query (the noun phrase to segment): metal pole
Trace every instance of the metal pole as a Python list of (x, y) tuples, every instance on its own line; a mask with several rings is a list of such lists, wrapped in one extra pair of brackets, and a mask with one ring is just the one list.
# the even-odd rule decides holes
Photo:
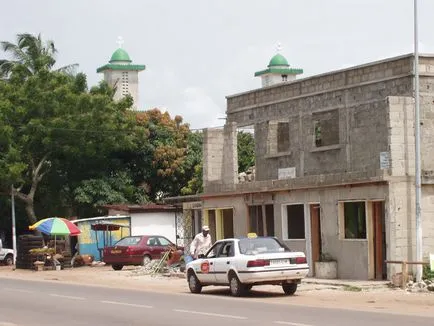
[(16, 237), (16, 227), (15, 210), (14, 191), (14, 187), (12, 184), (11, 189), (11, 197), (12, 217), (12, 228), (13, 248), (13, 253), (14, 251), (13, 258), (13, 262), (14, 268), (16, 265), (17, 250)]
[[(423, 257), (422, 242), (421, 207), (421, 169), (420, 136), (420, 109), (419, 86), (419, 60), (418, 37), (418, 0), (414, 0), (414, 77), (415, 117), (415, 198), (416, 220), (416, 261), (422, 261)], [(422, 278), (422, 265), (417, 265), (416, 281), (420, 282)]]

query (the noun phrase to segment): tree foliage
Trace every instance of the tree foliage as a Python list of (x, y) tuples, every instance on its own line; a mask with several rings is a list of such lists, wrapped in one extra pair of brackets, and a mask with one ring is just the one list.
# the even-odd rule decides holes
[(255, 165), (255, 145), (254, 138), (253, 134), (246, 132), (240, 131), (237, 135), (238, 162), (238, 173), (245, 172), (251, 167)]
[[(6, 41), (0, 42), (1, 49), (12, 57), (10, 60), (6, 59), (0, 59), (0, 78), (6, 78), (14, 72), (18, 73), (22, 76), (27, 77), (37, 74), (42, 71), (51, 71), (56, 63), (55, 57), (57, 50), (53, 42), (49, 40), (44, 42), (40, 33), (36, 36), (28, 33), (18, 34), (16, 44)], [(71, 73), (77, 65), (75, 64), (56, 69), (58, 71)]]
[(7, 193), (11, 183), (17, 187), (16, 196), (24, 202), (30, 223), (36, 221), (36, 215), (34, 211), (34, 198), (39, 185), (45, 175), (53, 171), (65, 181), (71, 180), (71, 173), (75, 181), (74, 174), (80, 166), (79, 176), (84, 178), (91, 167), (97, 168), (112, 150), (134, 146), (132, 139), (126, 131), (130, 130), (133, 121), (124, 113), (131, 104), (131, 98), (115, 103), (105, 84), (88, 92), (83, 85), (84, 75), (70, 76), (57, 72), (42, 71), (23, 80), (15, 79), (13, 73), (9, 80), (0, 82), (0, 150), (2, 154), (0, 158), (0, 176), (2, 191)]
[[(33, 223), (40, 217), (66, 215), (93, 216), (101, 205), (120, 203), (143, 203), (157, 200), (161, 197), (196, 194), (202, 192), (202, 132), (193, 132), (180, 116), (171, 117), (168, 113), (155, 109), (147, 111), (131, 111), (132, 98), (128, 96), (118, 102), (113, 100), (114, 90), (104, 82), (89, 89), (84, 74), (67, 74), (74, 65), (55, 70), (55, 55), (57, 51), (52, 41), (44, 42), (40, 35), (18, 34), (16, 44), (2, 42), (1, 47), (12, 58), (0, 60), (0, 192), (9, 196), (14, 184), (14, 195), (24, 204), (16, 210), (25, 211), (28, 217), (24, 224)], [(244, 171), (254, 164), (254, 142), (251, 134), (238, 133), (239, 171)]]

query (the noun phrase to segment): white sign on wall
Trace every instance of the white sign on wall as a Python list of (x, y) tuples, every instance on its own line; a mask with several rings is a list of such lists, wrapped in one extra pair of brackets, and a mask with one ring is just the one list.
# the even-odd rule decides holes
[(380, 152), (380, 169), (386, 169), (390, 168), (390, 153), (388, 152)]
[(296, 177), (296, 168), (294, 167), (290, 167), (286, 168), (279, 168), (278, 171), (278, 178), (279, 180), (286, 179), (291, 179)]

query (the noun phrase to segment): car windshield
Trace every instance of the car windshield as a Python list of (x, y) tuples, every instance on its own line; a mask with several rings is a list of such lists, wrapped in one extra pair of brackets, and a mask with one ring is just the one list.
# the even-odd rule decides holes
[(282, 243), (280, 243), (277, 239), (273, 238), (265, 238), (258, 237), (260, 238), (247, 238), (239, 240), (239, 248), (241, 254), (250, 255), (254, 255), (264, 253), (274, 253), (281, 252), (290, 251), (288, 247), (287, 247)]
[(126, 237), (118, 241), (115, 245), (116, 246), (132, 246), (136, 245), (140, 242), (141, 238), (142, 237)]

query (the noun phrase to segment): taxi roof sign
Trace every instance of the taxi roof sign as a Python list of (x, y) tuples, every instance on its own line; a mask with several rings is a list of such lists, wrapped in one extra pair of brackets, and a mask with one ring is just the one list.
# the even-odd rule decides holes
[(248, 233), (247, 236), (249, 238), (257, 238), (257, 234), (255, 233)]

